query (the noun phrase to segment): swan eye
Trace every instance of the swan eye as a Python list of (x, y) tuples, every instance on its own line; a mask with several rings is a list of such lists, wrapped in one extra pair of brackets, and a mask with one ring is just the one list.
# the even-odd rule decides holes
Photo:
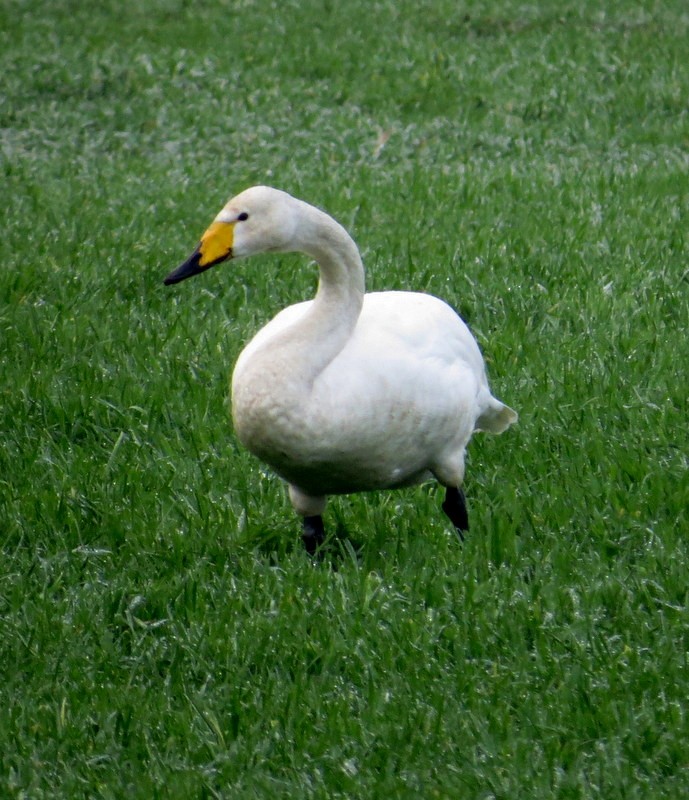
[(238, 221), (246, 221), (249, 217), (248, 213), (244, 212), (243, 212), (238, 215), (237, 220)]

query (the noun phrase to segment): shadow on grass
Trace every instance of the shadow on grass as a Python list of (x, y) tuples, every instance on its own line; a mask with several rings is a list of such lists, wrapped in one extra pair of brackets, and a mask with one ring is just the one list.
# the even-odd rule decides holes
[(361, 532), (353, 529), (336, 516), (329, 517), (325, 540), (315, 556), (310, 556), (304, 548), (301, 538), (301, 522), (296, 516), (291, 524), (270, 523), (254, 526), (244, 532), (240, 540), (240, 545), (272, 563), (279, 564), (295, 554), (301, 553), (304, 558), (337, 571), (349, 565), (357, 570), (372, 571), (399, 557), (405, 548), (404, 537), (388, 530), (376, 530)]

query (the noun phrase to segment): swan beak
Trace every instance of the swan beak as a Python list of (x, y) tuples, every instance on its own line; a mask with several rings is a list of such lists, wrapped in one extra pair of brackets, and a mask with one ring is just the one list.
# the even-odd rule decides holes
[(232, 249), (234, 237), (234, 222), (214, 221), (203, 235), (198, 246), (186, 261), (168, 275), (164, 281), (165, 286), (177, 283), (200, 273), (233, 256)]

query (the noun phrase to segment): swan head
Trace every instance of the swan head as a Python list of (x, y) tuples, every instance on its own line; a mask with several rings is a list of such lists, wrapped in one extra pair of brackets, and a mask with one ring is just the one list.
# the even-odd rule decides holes
[(186, 261), (168, 275), (163, 282), (167, 285), (177, 283), (202, 272), (226, 260), (264, 252), (286, 252), (295, 249), (295, 235), (297, 230), (299, 201), (283, 191), (264, 186), (256, 186), (246, 190), (229, 200), (202, 236), (196, 248)]

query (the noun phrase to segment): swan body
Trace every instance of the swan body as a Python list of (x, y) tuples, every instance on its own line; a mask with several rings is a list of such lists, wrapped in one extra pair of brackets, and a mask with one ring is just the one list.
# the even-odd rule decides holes
[(465, 451), (474, 430), (500, 433), (518, 418), (515, 412), (491, 395), (480, 349), (465, 323), (446, 303), (428, 294), (394, 291), (364, 294), (364, 271), (356, 245), (344, 229), (327, 214), (283, 192), (266, 187), (252, 187), (230, 200), (204, 235), (194, 254), (165, 280), (173, 284), (229, 258), (261, 252), (303, 251), (319, 262), (320, 278), (316, 299), (287, 307), (257, 333), (240, 354), (232, 376), (232, 416), (239, 440), (287, 482), (293, 507), (305, 520), (305, 542), (311, 551), (323, 538), (322, 514), (328, 495), (405, 486), (434, 478), (448, 488), (444, 509), (460, 533), (468, 527), (462, 487)]

